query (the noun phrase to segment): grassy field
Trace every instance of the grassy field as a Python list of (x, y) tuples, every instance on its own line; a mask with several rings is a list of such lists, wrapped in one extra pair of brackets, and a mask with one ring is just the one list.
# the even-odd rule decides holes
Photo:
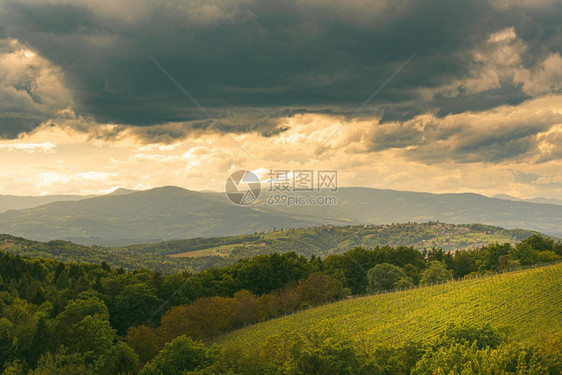
[(345, 300), (251, 326), (220, 337), (216, 342), (227, 345), (232, 344), (257, 351), (268, 337), (280, 334), (285, 330), (301, 331), (319, 324), (333, 324), (348, 332), (358, 340), (367, 343), (383, 342), (397, 344), (410, 340), (429, 340), (450, 323), (468, 322), (475, 323), (488, 323), (509, 333), (509, 339), (530, 342), (535, 341), (549, 332), (562, 330), (562, 263), (553, 265), (472, 279), (451, 282), (409, 290)]
[(196, 250), (178, 254), (173, 254), (168, 256), (174, 258), (189, 257), (198, 257), (215, 255), (216, 256), (227, 257), (230, 253), (235, 247), (240, 246), (239, 244), (229, 244), (231, 245), (226, 245), (207, 248), (206, 249)]

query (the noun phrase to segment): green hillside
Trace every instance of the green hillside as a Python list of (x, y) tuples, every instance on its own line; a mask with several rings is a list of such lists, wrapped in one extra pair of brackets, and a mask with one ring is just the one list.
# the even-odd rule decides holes
[(227, 346), (232, 345), (257, 350), (272, 336), (281, 335), (287, 330), (302, 332), (320, 325), (333, 325), (353, 336), (356, 340), (367, 345), (377, 343), (400, 344), (410, 340), (427, 340), (435, 336), (450, 323), (486, 323), (509, 334), (510, 341), (532, 342), (550, 332), (562, 330), (562, 262), (553, 265), (479, 278), (448, 282), (444, 284), (391, 293), (370, 296), (341, 301), (262, 323), (223, 336), (216, 341)]
[(510, 230), (494, 226), (478, 224), (451, 224), (435, 222), (426, 223), (399, 223), (384, 225), (326, 226), (280, 230), (244, 236), (219, 237), (202, 241), (195, 239), (126, 247), (144, 252), (170, 254), (176, 257), (198, 257), (207, 255), (228, 256), (249, 256), (268, 253), (293, 251), (306, 256), (316, 255), (321, 256), (336, 254), (355, 247), (373, 248), (377, 246), (411, 246), (420, 249), (436, 247), (448, 251), (482, 247), (490, 243), (516, 243), (538, 232), (518, 229)]
[(234, 264), (242, 258), (263, 254), (294, 252), (308, 257), (315, 255), (324, 258), (330, 254), (339, 254), (356, 247), (373, 248), (377, 246), (412, 246), (419, 249), (436, 247), (451, 250), (483, 247), (490, 243), (514, 243), (525, 239), (538, 232), (519, 229), (508, 230), (503, 228), (479, 224), (451, 224), (431, 222), (384, 225), (332, 226), (279, 230), (253, 234), (234, 236), (186, 239), (152, 244), (143, 244), (121, 247), (85, 246), (66, 241), (37, 242), (18, 237), (0, 234), (0, 250), (16, 254), (34, 257), (44, 257), (61, 261), (100, 263), (104, 261), (109, 264), (131, 270), (144, 267), (165, 273), (178, 272), (190, 267), (195, 271)]

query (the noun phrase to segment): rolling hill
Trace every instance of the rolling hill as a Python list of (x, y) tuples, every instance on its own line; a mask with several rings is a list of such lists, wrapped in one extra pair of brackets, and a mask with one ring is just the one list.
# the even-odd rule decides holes
[(206, 239), (192, 239), (154, 244), (135, 245), (130, 247), (142, 252), (168, 254), (174, 257), (194, 257), (216, 255), (225, 257), (231, 255), (247, 256), (277, 252), (281, 253), (293, 251), (306, 256), (316, 255), (324, 257), (330, 254), (336, 254), (355, 247), (373, 248), (377, 246), (410, 246), (420, 249), (436, 247), (448, 251), (453, 251), (481, 247), (493, 242), (514, 244), (538, 232), (518, 229), (508, 230), (498, 227), (479, 224), (451, 224), (436, 222), (412, 223), (381, 225), (339, 226), (328, 226), (271, 231), (254, 235), (221, 237)]
[(269, 196), (265, 194), (254, 204), (244, 207), (230, 205), (223, 193), (197, 192), (175, 187), (164, 187), (145, 191), (129, 192), (73, 201), (56, 202), (23, 210), (12, 210), (0, 214), (0, 232), (41, 241), (60, 239), (85, 244), (116, 246), (198, 237), (224, 236), (266, 231), (275, 228), (313, 227), (320, 225), (386, 224), (411, 221), (422, 222), (439, 220), (450, 223), (480, 223), (501, 226), (505, 228), (524, 228), (562, 237), (562, 205), (521, 202), (490, 198), (475, 194), (435, 194), (361, 188), (342, 188), (333, 193), (323, 192), (323, 196), (332, 195), (338, 200), (336, 205), (318, 205), (284, 206), (267, 204)]
[(39, 242), (13, 236), (0, 234), (0, 250), (20, 255), (49, 258), (59, 261), (72, 261), (82, 263), (100, 263), (104, 261), (109, 264), (131, 270), (142, 267), (166, 273), (182, 271), (189, 267), (196, 271), (211, 267), (225, 266), (236, 263), (240, 258), (276, 252), (281, 253), (292, 251), (308, 257), (315, 255), (323, 258), (330, 254), (340, 253), (358, 246), (369, 248), (386, 245), (395, 246), (412, 246), (419, 249), (435, 247), (451, 250), (480, 247), (492, 242), (505, 243), (516, 243), (538, 232), (523, 230), (507, 230), (502, 228), (478, 224), (462, 225), (455, 225), (443, 223), (408, 223), (410, 224), (345, 226), (341, 227), (331, 226), (282, 230), (246, 235), (190, 239), (117, 247), (86, 246), (66, 241), (55, 240), (47, 242)]
[(225, 335), (215, 340), (220, 344), (240, 347), (244, 350), (256, 351), (272, 336), (280, 335), (289, 330), (304, 332), (316, 326), (333, 325), (348, 332), (364, 345), (376, 343), (399, 344), (411, 340), (429, 340), (450, 323), (462, 322), (475, 323), (488, 323), (493, 327), (506, 330), (514, 341), (531, 342), (539, 340), (542, 335), (562, 330), (562, 262), (553, 265), (459, 281), (454, 281), (439, 285), (422, 287), (409, 290), (344, 300), (251, 326)]

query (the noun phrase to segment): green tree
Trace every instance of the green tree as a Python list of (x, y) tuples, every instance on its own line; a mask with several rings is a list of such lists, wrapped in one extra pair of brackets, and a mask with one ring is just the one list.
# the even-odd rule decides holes
[(44, 354), (47, 350), (52, 333), (44, 317), (40, 317), (37, 323), (33, 337), (32, 342), (30, 353), (29, 363), (34, 364), (38, 361), (42, 354)]
[(42, 356), (39, 361), (35, 370), (29, 374), (33, 375), (89, 375), (88, 367), (84, 364), (82, 356), (78, 354), (67, 354), (65, 350), (62, 350), (54, 354), (48, 353)]
[(108, 352), (99, 357), (95, 364), (95, 373), (101, 375), (109, 375), (118, 374), (123, 375), (134, 374), (139, 361), (138, 356), (132, 348), (124, 342), (119, 342), (111, 348)]
[(519, 261), (521, 265), (531, 265), (537, 263), (538, 259), (537, 255), (537, 251), (533, 248), (531, 244), (527, 242), (521, 242), (516, 245), (514, 250), (512, 252), (513, 257)]
[(67, 274), (65, 270), (63, 269), (58, 276), (55, 283), (56, 287), (60, 290), (69, 288), (70, 286), (70, 281)]
[(485, 250), (484, 255), (479, 267), (479, 271), (491, 270), (492, 271), (497, 271), (500, 257), (510, 254), (512, 252), (512, 248), (510, 244), (506, 243), (502, 244), (493, 243), (489, 244)]
[(427, 269), (423, 272), (421, 277), (420, 284), (425, 285), (444, 282), (453, 279), (453, 271), (448, 269), (444, 263), (437, 261), (433, 261)]
[(471, 375), (492, 374), (542, 375), (547, 373), (548, 369), (542, 364), (541, 359), (537, 353), (524, 347), (516, 346), (503, 346), (497, 349), (489, 348), (479, 349), (475, 341), (472, 345), (455, 343), (426, 352), (411, 371), (412, 375), (433, 374), (437, 373)]
[(403, 277), (396, 282), (393, 287), (395, 289), (406, 289), (415, 286), (414, 282), (413, 281), (410, 277), (406, 276), (407, 277)]
[(367, 292), (372, 293), (380, 291), (388, 290), (392, 290), (397, 282), (406, 276), (404, 270), (397, 266), (387, 263), (378, 264), (369, 270), (367, 275), (368, 283)]
[(420, 269), (417, 267), (411, 264), (405, 264), (403, 268), (406, 274), (406, 276), (410, 278), (414, 284), (418, 285), (421, 277)]
[(10, 362), (16, 358), (17, 352), (17, 344), (18, 340), (13, 334), (13, 324), (5, 318), (0, 318), (0, 369), (4, 367), (4, 365)]
[(287, 331), (271, 337), (267, 341), (262, 354), (269, 362), (269, 366), (273, 369), (272, 373), (283, 373), (308, 375), (338, 374), (347, 375), (363, 373), (364, 359), (357, 350), (352, 339), (330, 325), (321, 324), (304, 332)]
[(54, 326), (55, 349), (62, 345), (70, 350), (70, 354), (81, 353), (88, 353), (87, 361), (90, 361), (98, 357), (106, 351), (111, 345), (115, 337), (115, 332), (112, 328), (109, 322), (109, 313), (104, 303), (97, 298), (93, 297), (91, 298), (75, 300), (68, 304), (64, 311), (55, 319)]
[(181, 375), (188, 371), (196, 370), (206, 367), (212, 363), (209, 352), (204, 344), (195, 342), (190, 338), (186, 336), (179, 336), (167, 344), (154, 360), (148, 364), (141, 370), (140, 375), (159, 375), (163, 374), (170, 375)]
[(530, 245), (534, 250), (539, 251), (549, 250), (553, 250), (555, 244), (553, 239), (535, 234), (520, 242), (521, 243)]
[(553, 251), (549, 250), (543, 250), (536, 253), (538, 263), (539, 262), (550, 262), (559, 260), (562, 258), (558, 254)]
[(139, 325), (144, 323), (155, 313), (161, 305), (163, 301), (156, 296), (154, 288), (144, 283), (135, 283), (137, 284), (127, 285), (121, 293), (115, 297), (114, 303), (110, 305), (111, 307), (111, 318), (112, 326), (116, 329), (119, 334), (123, 335), (129, 327)]

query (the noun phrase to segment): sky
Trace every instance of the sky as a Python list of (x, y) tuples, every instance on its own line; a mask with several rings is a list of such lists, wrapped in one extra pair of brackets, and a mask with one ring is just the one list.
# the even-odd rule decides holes
[(238, 169), (252, 170), (264, 179), (271, 170), (338, 170), (338, 185), (432, 192), (474, 192), (487, 195), (508, 194), (522, 198), (562, 198), (562, 4), (557, 0), (292, 0), (0, 0), (0, 194), (25, 195), (70, 194), (105, 194), (119, 187), (142, 189), (171, 185), (197, 190), (223, 191), (227, 176)]

